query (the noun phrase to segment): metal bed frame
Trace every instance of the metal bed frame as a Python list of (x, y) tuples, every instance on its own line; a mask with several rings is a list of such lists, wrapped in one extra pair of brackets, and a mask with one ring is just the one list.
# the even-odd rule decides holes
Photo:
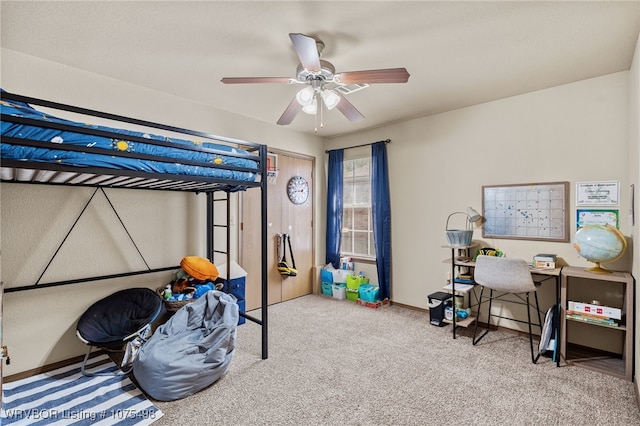
[[(257, 181), (246, 181), (198, 176), (191, 176), (99, 167), (81, 167), (52, 163), (6, 159), (0, 159), (0, 181), (9, 183), (95, 187), (95, 191), (76, 220), (75, 225), (97, 192), (101, 190), (118, 218), (119, 217), (103, 188), (122, 188), (206, 193), (207, 215), (207, 256), (212, 262), (216, 253), (226, 254), (227, 271), (231, 271), (229, 249), (231, 235), (229, 223), (231, 217), (229, 193), (257, 188), (261, 191), (261, 298), (262, 306), (260, 319), (241, 312), (242, 317), (261, 326), (262, 336), (262, 359), (268, 359), (267, 244), (267, 182), (266, 178), (267, 160), (267, 149), (266, 145), (156, 123), (6, 92), (2, 92), (2, 99), (17, 101), (61, 111), (106, 119), (119, 123), (146, 127), (205, 139), (209, 142), (231, 145), (242, 149), (250, 153), (234, 153), (194, 147), (190, 149), (249, 159), (258, 162)], [(143, 270), (45, 283), (39, 283), (42, 277), (57, 254), (57, 250), (34, 285), (5, 287), (4, 292), (15, 292), (151, 273), (178, 269), (179, 265), (151, 269), (138, 251), (148, 269)], [(90, 147), (56, 144), (54, 148), (92, 153), (107, 153), (112, 156), (120, 156), (154, 161), (175, 162), (175, 159), (161, 156), (102, 150)], [(80, 129), (70, 125), (36, 121), (26, 118), (0, 114), (0, 119), (5, 122), (29, 124), (76, 132)], [(160, 145), (172, 145), (165, 142), (97, 130), (80, 128), (83, 133)], [(27, 139), (2, 136), (0, 142), (35, 147), (51, 147), (50, 143)], [(214, 169), (224, 169), (244, 172), (256, 170), (240, 167), (182, 160), (181, 163), (207, 167)], [(226, 202), (226, 225), (214, 224), (214, 203)], [(214, 247), (214, 227), (226, 227), (226, 247), (223, 251)], [(227, 195), (223, 198), (215, 198), (214, 193), (223, 191)], [(127, 235), (138, 249), (127, 230)], [(64, 239), (58, 249), (64, 244)]]

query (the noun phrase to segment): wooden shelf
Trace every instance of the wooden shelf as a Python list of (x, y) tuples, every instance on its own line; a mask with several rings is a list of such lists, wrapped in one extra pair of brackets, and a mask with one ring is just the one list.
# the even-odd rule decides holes
[[(475, 283), (455, 283), (456, 290), (455, 288), (455, 290), (458, 295), (467, 293), (473, 289), (475, 285)], [(451, 293), (453, 289), (453, 288), (452, 284), (448, 284), (443, 287), (444, 291)]]
[[(463, 267), (472, 267), (469, 248), (473, 247), (478, 244), (472, 242), (469, 246), (457, 246), (447, 245), (442, 247), (450, 249), (451, 256), (447, 262), (451, 267), (450, 278), (453, 280), (456, 276), (456, 269), (459, 269)], [(452, 282), (448, 285), (448, 289), (446, 291), (455, 295), (465, 294), (474, 286), (472, 285)], [(466, 328), (475, 321), (475, 317), (471, 316), (462, 320), (448, 320), (444, 319), (444, 321), (455, 325), (452, 329), (453, 338), (456, 339), (456, 329), (458, 326)]]
[[(561, 275), (561, 301), (562, 311), (561, 320), (562, 328), (560, 349), (562, 358), (568, 363), (621, 378), (626, 380), (633, 381), (633, 369), (634, 315), (634, 280), (632, 274), (625, 272), (614, 272), (606, 274), (593, 273), (578, 267), (563, 267)], [(590, 288), (588, 296), (593, 296), (592, 299), (600, 300), (600, 296), (612, 291), (621, 293), (623, 301), (622, 306), (613, 306), (622, 309), (625, 325), (620, 325), (616, 327), (567, 318), (568, 303), (571, 284), (572, 280), (583, 280), (594, 281), (597, 285)], [(615, 330), (621, 333), (623, 342), (620, 354), (569, 342), (567, 323), (582, 324), (586, 327), (599, 327), (602, 333), (610, 333)]]
[(568, 344), (567, 353), (569, 357), (564, 359), (567, 363), (585, 368), (602, 373), (608, 374), (616, 377), (628, 380), (625, 365), (625, 361), (621, 355), (611, 353), (595, 349), (573, 344)]
[(576, 322), (577, 323), (591, 325), (589, 326), (603, 327), (609, 329), (615, 330), (626, 331), (626, 327), (623, 325), (613, 326), (609, 325), (590, 322), (586, 321), (578, 320), (571, 318), (566, 317), (566, 321)]
[[(456, 322), (456, 326), (466, 328), (475, 322), (476, 318), (475, 316), (470, 316), (464, 319), (457, 319)], [(454, 322), (452, 320), (444, 319), (443, 322), (451, 324)]]

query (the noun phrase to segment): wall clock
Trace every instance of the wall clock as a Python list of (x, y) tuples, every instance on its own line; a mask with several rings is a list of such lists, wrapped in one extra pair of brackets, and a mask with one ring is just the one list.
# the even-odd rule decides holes
[(309, 193), (309, 185), (306, 179), (301, 176), (294, 176), (288, 181), (287, 188), (287, 194), (290, 200), (294, 204), (303, 204), (308, 199)]

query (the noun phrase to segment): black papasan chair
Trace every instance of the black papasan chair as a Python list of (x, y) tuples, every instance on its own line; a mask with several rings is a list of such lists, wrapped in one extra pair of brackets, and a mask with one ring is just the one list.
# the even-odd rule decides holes
[[(81, 368), (82, 374), (88, 376), (95, 375), (85, 370), (87, 361), (94, 347), (111, 351), (125, 352), (121, 367), (130, 366), (139, 348), (151, 334), (151, 325), (160, 315), (164, 309), (163, 301), (155, 291), (147, 288), (131, 288), (116, 292), (96, 302), (85, 311), (78, 321), (76, 329), (76, 333), (79, 339), (89, 346)], [(121, 372), (128, 373), (130, 369)]]

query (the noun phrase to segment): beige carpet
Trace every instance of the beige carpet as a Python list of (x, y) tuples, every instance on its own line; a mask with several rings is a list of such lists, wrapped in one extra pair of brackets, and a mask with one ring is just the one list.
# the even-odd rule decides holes
[(564, 365), (558, 369), (549, 358), (542, 358), (537, 365), (531, 363), (527, 339), (504, 332), (491, 332), (474, 348), (467, 332), (452, 340), (451, 325), (441, 328), (429, 325), (428, 314), (396, 306), (387, 306), (377, 309), (363, 307), (348, 301), (311, 295), (269, 307), (269, 360), (260, 360), (260, 327), (250, 322), (238, 327), (238, 345), (230, 371), (215, 384), (197, 394), (179, 401), (156, 403), (165, 415), (155, 424), (162, 425), (431, 425), (443, 424), (466, 425), (640, 425), (640, 414), (636, 404), (632, 383), (577, 367)]

